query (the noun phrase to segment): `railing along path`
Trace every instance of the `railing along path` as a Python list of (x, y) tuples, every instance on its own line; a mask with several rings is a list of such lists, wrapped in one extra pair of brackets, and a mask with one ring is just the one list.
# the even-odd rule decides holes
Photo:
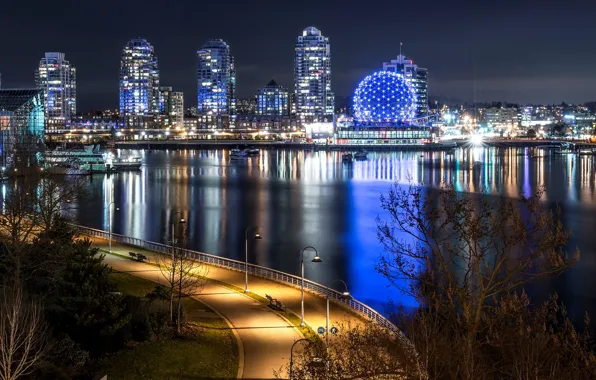
[[(246, 265), (245, 262), (217, 256), (187, 249), (180, 248), (185, 257), (189, 257), (199, 261), (207, 263), (211, 265), (244, 272), (246, 267), (248, 268), (248, 273), (252, 275), (300, 287), (302, 281), (301, 277), (253, 264)], [(330, 298), (347, 305), (352, 309), (357, 311), (384, 327), (396, 333), (401, 336), (402, 334), (396, 326), (376, 311), (368, 306), (354, 299), (345, 299), (342, 293), (312, 281), (304, 279), (304, 288), (316, 293), (324, 297), (327, 296)], [(168, 245), (144, 240), (136, 238), (112, 233), (112, 241), (132, 246), (162, 253), (169, 253), (172, 247)], [(81, 234), (108, 240), (110, 234), (106, 231), (91, 228), (83, 226), (75, 225)]]

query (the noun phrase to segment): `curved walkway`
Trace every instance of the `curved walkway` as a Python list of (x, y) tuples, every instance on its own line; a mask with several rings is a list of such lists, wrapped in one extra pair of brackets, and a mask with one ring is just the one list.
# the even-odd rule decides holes
[[(262, 378), (274, 378), (273, 371), (278, 370), (288, 363), (288, 354), (289, 348), (295, 340), (302, 337), (299, 331), (282, 317), (262, 304), (247, 296), (211, 282), (206, 282), (201, 294), (197, 298), (219, 312), (233, 327), (236, 335), (240, 340), (239, 348), (244, 350), (240, 353), (239, 374), (241, 378), (251, 379)], [(152, 265), (136, 262), (113, 255), (106, 255), (105, 262), (117, 270), (158, 282), (164, 282), (161, 272)]]
[[(302, 337), (299, 331), (284, 318), (263, 304), (243, 294), (212, 282), (207, 282), (198, 299), (206, 303), (225, 317), (234, 327), (244, 349), (244, 369), (241, 377), (246, 379), (263, 378), (273, 378), (273, 370), (278, 370), (289, 363), (290, 347), (295, 340)], [(286, 306), (289, 311), (300, 317), (300, 289), (289, 285), (249, 275), (249, 291), (262, 296), (269, 295), (279, 300)], [(141, 263), (113, 255), (106, 255), (106, 262), (118, 270), (159, 282), (164, 281), (160, 271), (152, 265)], [(321, 326), (325, 326), (326, 306), (325, 298), (305, 291), (305, 322), (315, 330)], [(243, 289), (245, 274), (241, 272), (209, 265), (208, 277)], [(363, 322), (364, 318), (345, 306), (332, 302), (330, 310), (330, 327), (336, 322), (349, 319), (354, 322)], [(150, 261), (154, 261), (155, 252), (112, 242), (112, 252), (126, 257), (130, 251), (146, 255)], [(93, 239), (93, 245), (107, 251), (109, 242), (101, 239)]]

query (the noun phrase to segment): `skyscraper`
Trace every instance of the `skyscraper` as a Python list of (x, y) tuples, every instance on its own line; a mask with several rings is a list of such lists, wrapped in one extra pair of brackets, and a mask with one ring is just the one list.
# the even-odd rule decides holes
[(416, 95), (417, 111), (417, 117), (424, 117), (428, 115), (428, 72), (426, 68), (422, 68), (413, 63), (413, 60), (407, 59), (404, 55), (400, 54), (396, 60), (392, 60), (383, 64), (383, 70), (401, 73), (409, 84), (413, 87)]
[(329, 39), (323, 36), (316, 27), (307, 27), (297, 39), (295, 47), (295, 82), (296, 104), (296, 113), (302, 122), (331, 121), (334, 113), (334, 96), (331, 90), (331, 68)]
[(278, 84), (273, 80), (268, 83), (268, 85), (258, 90), (256, 97), (257, 106), (256, 107), (256, 114), (270, 117), (289, 116), (289, 99), (288, 90)]
[(198, 111), (200, 120), (199, 123), (203, 127), (212, 128), (233, 127), (233, 116), (236, 112), (236, 75), (233, 56), (231, 55), (229, 46), (222, 39), (215, 39), (207, 42), (202, 48), (197, 51), (197, 91)]
[(76, 112), (76, 70), (69, 62), (65, 60), (65, 54), (58, 52), (47, 52), (40, 62), (35, 74), (36, 86), (43, 90), (43, 100), (45, 112), (45, 118), (48, 129), (57, 129), (64, 128), (66, 124)]
[(160, 87), (159, 108), (160, 114), (164, 116), (164, 125), (167, 127), (178, 127), (182, 128), (184, 125), (184, 101), (182, 92), (174, 92), (171, 87)]
[(155, 126), (159, 112), (159, 75), (157, 58), (154, 52), (154, 48), (144, 39), (133, 39), (126, 44), (122, 51), (120, 73), (120, 123), (121, 127), (140, 128), (150, 128)]

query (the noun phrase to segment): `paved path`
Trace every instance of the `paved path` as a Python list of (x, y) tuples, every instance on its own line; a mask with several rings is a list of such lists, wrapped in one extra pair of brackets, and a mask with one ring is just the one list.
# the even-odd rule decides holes
[[(200, 296), (196, 297), (217, 311), (231, 323), (240, 342), (240, 347), (243, 351), (240, 355), (243, 369), (239, 372), (242, 378), (249, 379), (274, 378), (273, 369), (278, 370), (289, 362), (289, 348), (295, 340), (302, 337), (299, 331), (279, 315), (264, 305), (247, 296), (211, 282), (207, 282)], [(158, 282), (164, 282), (162, 274), (155, 266), (136, 262), (113, 255), (106, 255), (105, 262), (117, 270)]]
[[(292, 327), (288, 321), (264, 305), (241, 293), (234, 292), (228, 288), (208, 282), (198, 298), (223, 315), (234, 327), (244, 351), (244, 368), (242, 378), (273, 378), (273, 369), (279, 369), (289, 362), (290, 347), (295, 340), (302, 337), (298, 330)], [(252, 276), (249, 276), (249, 291), (263, 296), (267, 294), (278, 299), (287, 306), (288, 311), (300, 316), (300, 289), (289, 285)], [(112, 255), (106, 255), (106, 261), (117, 270), (126, 271), (134, 275), (157, 281), (163, 281), (163, 277), (155, 266), (140, 263)], [(317, 295), (305, 292), (305, 321), (315, 330), (320, 326), (325, 326), (325, 316), (326, 304), (325, 299)], [(239, 287), (244, 288), (244, 273), (210, 265), (208, 277)], [(364, 321), (344, 306), (332, 302), (330, 316), (330, 327), (336, 322), (348, 319), (358, 322)], [(154, 252), (112, 242), (112, 252), (126, 256), (131, 251), (145, 254), (150, 261), (154, 261)], [(108, 247), (107, 241), (95, 238), (94, 245), (107, 251)]]

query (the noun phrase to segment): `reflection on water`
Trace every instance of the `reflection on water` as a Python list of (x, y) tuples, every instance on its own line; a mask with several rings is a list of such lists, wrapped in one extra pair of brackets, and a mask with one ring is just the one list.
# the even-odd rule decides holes
[(561, 204), (564, 223), (573, 230), (572, 245), (580, 247), (582, 258), (579, 266), (553, 283), (540, 286), (550, 291), (553, 287), (562, 294), (573, 314), (578, 316), (589, 306), (596, 284), (591, 272), (596, 264), (592, 246), (594, 242), (594, 161), (590, 156), (560, 155), (537, 151), (531, 154), (525, 149), (472, 148), (457, 150), (453, 155), (442, 152), (415, 152), (369, 153), (368, 160), (345, 164), (341, 162), (341, 152), (316, 152), (289, 150), (261, 150), (260, 156), (243, 161), (230, 161), (228, 150), (140, 151), (134, 153), (143, 156), (145, 164), (141, 172), (93, 177), (90, 188), (92, 198), (79, 206), (77, 218), (83, 224), (102, 229), (108, 229), (108, 206), (112, 197), (120, 211), (112, 214), (114, 232), (165, 243), (172, 211), (181, 211), (187, 221), (187, 245), (204, 252), (244, 260), (244, 228), (257, 225), (265, 239), (249, 243), (249, 257), (251, 262), (292, 273), (299, 274), (299, 252), (304, 246), (313, 245), (319, 250), (324, 263), (307, 265), (307, 277), (323, 284), (337, 278), (346, 280), (356, 298), (379, 308), (390, 297), (411, 306), (413, 301), (396, 293), (373, 268), (382, 250), (376, 238), (376, 216), (381, 215), (379, 197), (394, 182), (403, 184), (412, 181), (432, 187), (451, 182), (459, 191), (484, 192), (512, 197), (528, 196), (542, 185), (545, 189), (544, 200)]

